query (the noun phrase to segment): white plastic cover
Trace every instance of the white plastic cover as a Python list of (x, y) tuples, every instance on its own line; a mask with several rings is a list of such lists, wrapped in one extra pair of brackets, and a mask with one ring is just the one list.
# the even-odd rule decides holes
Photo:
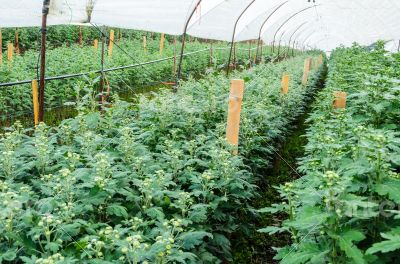
[[(188, 34), (198, 37), (219, 40), (231, 41), (236, 23), (237, 23), (234, 41), (244, 41), (258, 38), (261, 30), (261, 38), (267, 43), (295, 44), (301, 47), (319, 48), (325, 50), (330, 50), (341, 44), (349, 46), (354, 42), (368, 45), (379, 39), (390, 41), (388, 47), (395, 49), (400, 38), (400, 0), (394, 0), (245, 0), (202, 0), (198, 6), (199, 0), (52, 0), (48, 21), (49, 25), (86, 23), (159, 32), (176, 35), (181, 35), (184, 31), (185, 24), (194, 9), (194, 14), (189, 24)], [(0, 0), (0, 27), (12, 27), (39, 26), (41, 22), (41, 12), (43, 0)]]

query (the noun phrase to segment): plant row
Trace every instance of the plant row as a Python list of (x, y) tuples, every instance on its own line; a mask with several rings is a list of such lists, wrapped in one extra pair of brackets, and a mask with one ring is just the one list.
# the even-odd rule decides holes
[[(76, 118), (63, 121), (59, 127), (48, 127), (42, 123), (33, 130), (25, 130), (17, 124), (2, 136), (0, 143), (1, 160), (0, 173), (0, 259), (6, 262), (15, 260), (27, 263), (218, 263), (231, 257), (229, 235), (243, 226), (237, 216), (251, 209), (247, 203), (256, 197), (257, 189), (255, 185), (257, 177), (252, 171), (267, 164), (275, 142), (287, 133), (289, 125), (303, 109), (318, 74), (315, 70), (310, 76), (310, 85), (304, 87), (301, 83), (304, 55), (276, 64), (266, 64), (241, 72), (234, 72), (232, 77), (245, 79), (246, 84), (241, 123), (239, 155), (234, 156), (225, 136), (230, 79), (223, 74), (210, 75), (198, 81), (190, 80), (181, 84), (177, 93), (162, 90), (154, 99), (141, 95), (135, 105), (115, 99), (112, 108), (107, 108), (101, 113), (80, 108), (80, 113)], [(282, 73), (292, 75), (289, 94), (284, 95), (279, 91)]]
[[(79, 43), (80, 33), (82, 33), (82, 44), (86, 44), (91, 45), (95, 39), (101, 40), (101, 28), (83, 26), (67, 25), (69, 26), (61, 25), (57, 25), (55, 26), (48, 26), (47, 33), (47, 46), (52, 49), (58, 47), (66, 45), (70, 46)], [(39, 27), (28, 27), (26, 28), (1, 28), (3, 41), (2, 46), (3, 50), (7, 50), (7, 43), (11, 42), (15, 44), (16, 40), (16, 31), (18, 34), (19, 49), (23, 52), (32, 49), (38, 50), (40, 46), (40, 36), (41, 32)], [(115, 31), (116, 39), (119, 39), (120, 33), (122, 38), (133, 40), (142, 40), (143, 36), (147, 36), (149, 38), (159, 38), (160, 34), (134, 30), (111, 28), (107, 28), (108, 32), (112, 29)], [(171, 40), (171, 36), (167, 38)]]
[[(397, 263), (400, 246), (400, 213), (398, 205), (400, 201), (400, 96), (400, 55), (385, 52), (383, 43), (378, 43), (371, 51), (356, 45), (351, 48), (338, 48), (331, 55), (327, 87), (320, 94), (308, 121), (310, 125), (307, 134), (306, 154), (300, 161), (299, 171), (304, 174), (302, 178), (278, 187), (283, 202), (261, 210), (263, 212), (285, 214), (285, 220), (262, 230), (271, 234), (284, 232), (290, 234), (292, 239), (291, 245), (278, 249), (277, 259), (284, 263)], [(345, 109), (333, 109), (332, 104), (336, 90), (347, 92), (347, 105)]]
[[(101, 48), (95, 49), (91, 46), (80, 47), (78, 44), (70, 47), (62, 47), (47, 51), (46, 68), (46, 76), (56, 76), (86, 72), (97, 71), (101, 69)], [(120, 91), (130, 89), (137, 86), (150, 85), (156, 82), (170, 82), (175, 80), (174, 60), (170, 59), (165, 61), (123, 70), (114, 71), (106, 73), (107, 82), (113, 90)], [(164, 51), (160, 55), (159, 46), (159, 40), (148, 41), (146, 53), (141, 41), (122, 40), (114, 45), (114, 52), (110, 58), (106, 53), (104, 69), (134, 64), (174, 56), (175, 52), (179, 53), (180, 45), (175, 45), (166, 41)], [(67, 102), (74, 102), (87, 91), (82, 90), (81, 84), (86, 81), (87, 75), (77, 79), (73, 78), (60, 80), (48, 81), (46, 85), (45, 98), (46, 108), (60, 107)], [(38, 53), (34, 51), (28, 51), (22, 56), (15, 56), (14, 60), (10, 63), (4, 60), (0, 68), (0, 83), (11, 82), (38, 78)], [(0, 88), (0, 116), (5, 116), (32, 111), (32, 100), (30, 84)], [(186, 44), (185, 52), (204, 50), (204, 51), (185, 57), (183, 64), (183, 77), (186, 78), (188, 74), (197, 75), (203, 73), (210, 64), (210, 58), (209, 45), (193, 42)], [(216, 43), (213, 47), (225, 49), (213, 51), (213, 65), (218, 65), (227, 61), (229, 51), (226, 45)], [(237, 60), (248, 60), (248, 51), (241, 50), (237, 55)], [(99, 86), (99, 77), (95, 79), (96, 75), (88, 77), (95, 80), (93, 84)]]

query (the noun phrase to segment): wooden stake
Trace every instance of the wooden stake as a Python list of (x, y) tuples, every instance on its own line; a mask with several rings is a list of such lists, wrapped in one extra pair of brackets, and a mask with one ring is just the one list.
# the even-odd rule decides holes
[(147, 53), (147, 40), (146, 36), (143, 36), (143, 44), (144, 52)]
[(15, 35), (15, 51), (17, 55), (20, 55), (19, 40), (19, 33), (18, 28), (16, 28)]
[(39, 121), (39, 109), (38, 92), (38, 84), (37, 80), (32, 80), (32, 96), (33, 104), (34, 120), (34, 124), (37, 125), (38, 125)]
[(281, 90), (282, 94), (288, 94), (289, 89), (289, 85), (290, 77), (288, 74), (284, 74), (286, 75), (283, 75), (281, 85)]
[(13, 59), (13, 54), (14, 50), (13, 43), (9, 42), (8, 44), (7, 55), (8, 61), (10, 61), (10, 63)]
[(119, 28), (118, 35), (118, 41), (121, 41), (122, 37), (122, 33), (120, 29)]
[(303, 85), (307, 85), (308, 80), (308, 76), (310, 69), (311, 64), (311, 60), (310, 58), (306, 59), (305, 58), (304, 65), (304, 66), (302, 82)]
[(211, 67), (213, 64), (213, 46), (211, 42), (210, 47), (210, 63), (209, 61)]
[(176, 37), (174, 37), (174, 51), (173, 66), (173, 73), (174, 77), (176, 75), (177, 61), (176, 54), (177, 56), (177, 48)]
[(160, 55), (164, 54), (163, 53), (165, 38), (165, 34), (163, 33), (161, 34), (160, 43)]
[(82, 48), (83, 41), (82, 26), (79, 26), (79, 35), (78, 42), (79, 46), (81, 46)]
[(2, 64), (3, 57), (2, 44), (2, 32), (0, 28), (0, 67)]
[(94, 42), (94, 49), (97, 50), (98, 48), (98, 39), (95, 39)]
[(240, 119), (241, 108), (244, 90), (244, 81), (239, 79), (235, 79), (231, 81), (231, 87), (229, 99), (228, 115), (226, 133), (226, 137), (228, 142), (235, 147), (233, 154), (236, 155), (238, 154), (238, 149), (237, 149), (239, 141)]
[(335, 91), (334, 94), (335, 100), (334, 98), (333, 107), (336, 109), (342, 109), (346, 108), (347, 98), (347, 93), (345, 92)]
[(113, 47), (115, 36), (114, 30), (111, 30), (110, 33), (110, 38), (108, 52), (108, 56), (111, 57), (113, 53)]

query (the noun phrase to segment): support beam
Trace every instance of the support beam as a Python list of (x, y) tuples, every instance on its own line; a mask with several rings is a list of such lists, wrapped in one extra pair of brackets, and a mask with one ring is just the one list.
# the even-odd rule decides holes
[(41, 36), (41, 43), (40, 64), (40, 71), (39, 92), (39, 122), (43, 122), (44, 118), (44, 114), (45, 84), (45, 78), (46, 56), (46, 44), (47, 22), (47, 16), (49, 12), (50, 0), (44, 0), (43, 3), (42, 15)]

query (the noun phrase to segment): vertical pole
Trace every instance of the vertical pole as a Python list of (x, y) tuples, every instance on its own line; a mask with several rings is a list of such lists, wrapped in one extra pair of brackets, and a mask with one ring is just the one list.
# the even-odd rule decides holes
[(146, 36), (143, 36), (143, 48), (145, 53), (147, 53), (147, 40)]
[(294, 41), (293, 44), (292, 52), (292, 56), (294, 56), (295, 45), (296, 41)]
[(241, 108), (244, 91), (244, 80), (235, 79), (231, 81), (231, 86), (229, 98), (228, 115), (226, 131), (226, 138), (229, 143), (234, 147), (233, 154), (238, 155), (239, 132), (240, 128), (240, 118)]
[(177, 61), (176, 57), (177, 53), (177, 46), (176, 37), (174, 37), (174, 51), (173, 66), (173, 76), (175, 77), (176, 75)]
[(94, 44), (94, 49), (97, 50), (98, 48), (98, 39), (95, 39), (94, 42), (93, 46)]
[(256, 0), (252, 0), (241, 13), (237, 19), (236, 19), (233, 31), (232, 37), (230, 50), (229, 54), (227, 71), (227, 75), (229, 75), (230, 69), (231, 59), (234, 46), (234, 42), (236, 33), (237, 25), (239, 21), (244, 14), (250, 7), (255, 1)]
[(111, 30), (110, 32), (109, 43), (108, 52), (108, 56), (111, 57), (113, 53), (113, 47), (115, 36), (114, 30)]
[[(105, 77), (104, 69), (105, 55), (106, 37), (106, 27), (103, 27), (102, 31), (101, 35), (102, 34), (101, 52), (101, 70), (100, 85), (100, 89), (102, 100), (103, 102), (103, 96)], [(111, 41), (110, 42), (111, 44)]]
[(281, 87), (282, 85), (281, 90), (282, 94), (288, 94), (289, 89), (289, 85), (290, 77), (288, 74), (284, 74), (282, 78)]
[(251, 45), (252, 47), (251, 43), (252, 45), (251, 41), (248, 41), (248, 59), (251, 65)]
[(43, 122), (44, 118), (44, 110), (45, 88), (45, 78), (46, 48), (46, 44), (47, 22), (47, 17), (49, 10), (50, 0), (44, 0), (43, 3), (42, 15), (41, 36), (41, 44), (40, 65), (40, 72), (39, 93), (39, 122)]
[(20, 54), (19, 41), (19, 33), (18, 28), (16, 28), (15, 33), (15, 51), (18, 56)]
[(118, 34), (118, 41), (121, 41), (122, 37), (122, 34), (121, 29), (119, 29)]
[(159, 49), (160, 55), (164, 54), (163, 53), (164, 45), (165, 38), (165, 34), (163, 33), (162, 32), (160, 40)]
[(237, 52), (236, 47), (236, 42), (234, 45), (233, 60), (233, 66), (235, 70), (236, 68), (236, 50)]
[(11, 62), (13, 60), (13, 56), (14, 50), (13, 43), (9, 42), (7, 46), (7, 57), (9, 62)]
[(35, 127), (39, 122), (39, 109), (38, 92), (38, 84), (37, 80), (32, 80), (32, 84), (31, 82), (32, 88), (32, 97), (33, 107), (34, 117), (34, 121)]
[(304, 64), (303, 74), (302, 83), (303, 85), (307, 85), (308, 79), (308, 75), (310, 70), (311, 62), (310, 64), (310, 59), (308, 58), (309, 59), (305, 59)]
[(79, 36), (78, 43), (80, 47), (82, 47), (83, 41), (82, 26), (79, 26)]
[(3, 57), (2, 44), (2, 31), (0, 27), (0, 67), (2, 64)]
[[(199, 0), (194, 8), (191, 13), (185, 24), (184, 33), (183, 31), (182, 38), (182, 43), (180, 55), (180, 59), (178, 69), (176, 84), (176, 86), (179, 84), (179, 81), (181, 77), (182, 64), (183, 60), (183, 56), (185, 45), (186, 38), (187, 34), (187, 29), (190, 21), (197, 9), (200, 5), (202, 1), (203, 0)], [(176, 87), (174, 89), (175, 91), (177, 90)]]
[(213, 64), (213, 46), (211, 41), (210, 48), (210, 66), (214, 65)]

